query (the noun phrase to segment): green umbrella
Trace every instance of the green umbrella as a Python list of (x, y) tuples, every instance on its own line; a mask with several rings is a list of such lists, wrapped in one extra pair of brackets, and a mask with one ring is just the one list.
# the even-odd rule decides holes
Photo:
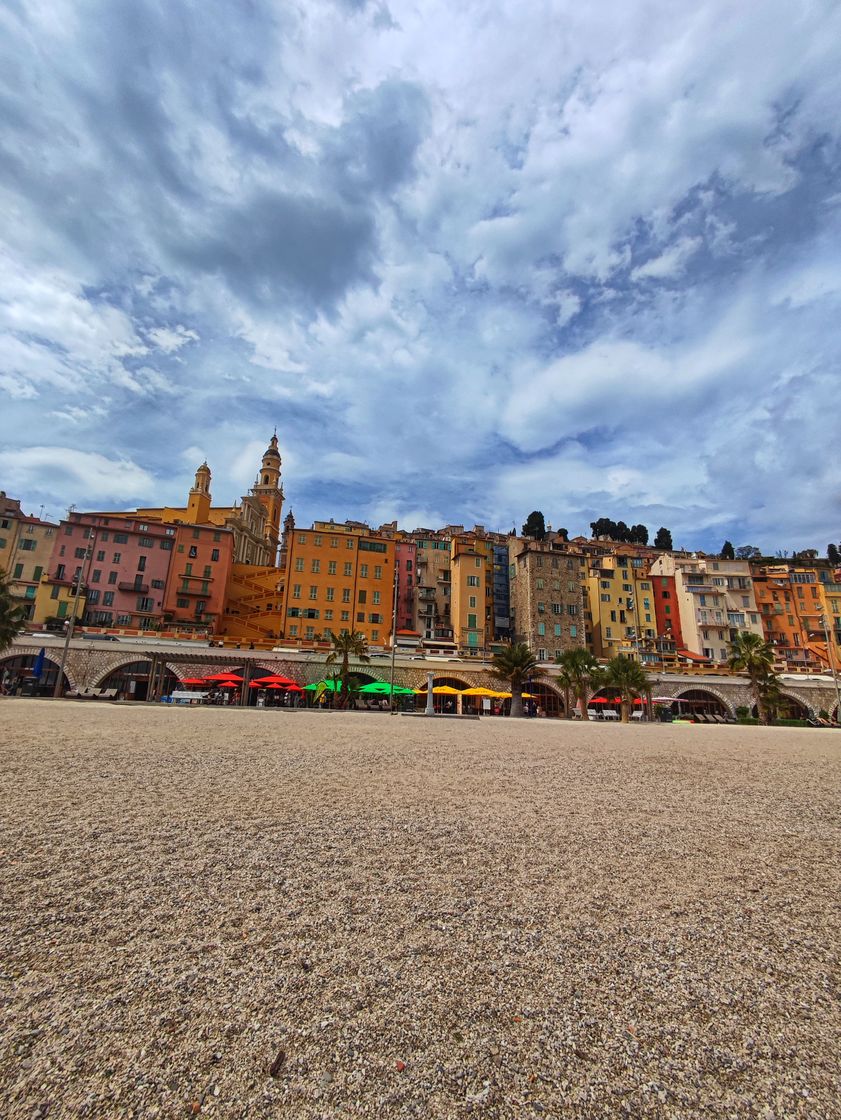
[(341, 682), (331, 679), (309, 684), (303, 687), (308, 691), (315, 691), (319, 690), (336, 692), (341, 690)]
[(357, 692), (365, 694), (380, 694), (389, 695), (393, 693), (395, 695), (415, 695), (412, 689), (397, 685), (392, 686), (387, 682), (371, 682), (359, 688)]

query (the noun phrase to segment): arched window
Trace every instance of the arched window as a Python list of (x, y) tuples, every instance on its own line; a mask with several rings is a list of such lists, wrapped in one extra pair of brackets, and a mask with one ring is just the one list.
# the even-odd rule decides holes
[(269, 482), (269, 477), (266, 473), (263, 478), (263, 484), (268, 486)]

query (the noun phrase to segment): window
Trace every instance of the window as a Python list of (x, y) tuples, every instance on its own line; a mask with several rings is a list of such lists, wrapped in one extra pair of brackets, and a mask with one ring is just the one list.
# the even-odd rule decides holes
[[(212, 567), (209, 565), (205, 565), (203, 572), (203, 578), (208, 579), (212, 577)], [(153, 585), (154, 587), (154, 580)]]
[(610, 594), (601, 593), (600, 598), (601, 602), (610, 602), (611, 598)]
[[(196, 527), (192, 532), (193, 539), (200, 539), (200, 530)], [(146, 529), (148, 526), (141, 526), (140, 529)]]
[(87, 594), (87, 601), (89, 605), (94, 605), (98, 603), (100, 598), (100, 591), (97, 589), (90, 589)]
[(344, 609), (341, 613), (341, 621), (345, 622), (349, 620), (350, 616), (350, 612)]
[(372, 594), (372, 604), (376, 605), (380, 604), (381, 600), (381, 593), (375, 589)]
[(322, 545), (322, 535), (315, 535), (313, 541), (314, 545), (318, 547)]
[(361, 604), (365, 604), (367, 600), (367, 591), (363, 589), (358, 592), (358, 602)]
[(298, 632), (298, 628), (297, 624), (294, 624), (289, 627), (289, 632), (291, 637), (297, 636)]
[(469, 607), (475, 609), (477, 606), (477, 598), (474, 594), (469, 597)]
[(578, 607), (574, 604), (567, 604), (567, 614), (570, 616), (576, 616), (578, 612)]
[(370, 614), (369, 615), (369, 622), (373, 624), (379, 624), (384, 620), (381, 614), (375, 612)]
[(365, 612), (358, 612), (356, 617), (358, 623), (364, 623), (365, 619)]
[(128, 534), (124, 533), (115, 533), (113, 537), (114, 543), (118, 543), (123, 544), (128, 543)]
[(337, 565), (336, 561), (328, 561), (328, 575), (336, 575), (337, 569)]
[(334, 595), (335, 589), (332, 587), (326, 587), (326, 599), (331, 602), (334, 601)]
[[(333, 619), (334, 613), (332, 609), (326, 609), (324, 613), (324, 618), (329, 621)], [(329, 637), (329, 631), (325, 629), (325, 634)]]
[(189, 556), (196, 559), (198, 550), (196, 546), (189, 546)]
[(467, 585), (469, 586), (476, 587), (480, 586), (480, 577), (473, 575), (469, 575), (467, 578)]
[(563, 613), (563, 608), (562, 604), (556, 603), (552, 603), (552, 613), (555, 615), (559, 615)]
[(368, 578), (368, 565), (364, 563), (360, 565), (359, 573), (361, 578)]
[(23, 566), (22, 562), (15, 565), (13, 576), (14, 579), (20, 579), (22, 576)]
[(349, 577), (352, 575), (352, 562), (345, 562), (344, 565), (343, 572), (344, 576)]
[(220, 556), (220, 550), (215, 548), (211, 551), (211, 561), (215, 562), (219, 560)]
[(379, 632), (377, 629), (373, 629), (375, 630), (372, 630), (372, 640), (377, 641), (379, 638)]
[(298, 543), (305, 545), (307, 542), (307, 538), (305, 534), (302, 533), (298, 535)]
[(83, 546), (82, 548), (76, 548), (74, 552), (74, 556), (78, 559), (83, 559), (86, 554), (86, 550)]
[(545, 648), (538, 648), (538, 661), (547, 661), (547, 652)]
[(354, 547), (354, 542), (353, 538), (349, 537), (346, 540), (346, 548), (352, 550)]
[(383, 570), (381, 565), (374, 565), (374, 578), (378, 580), (382, 579)]
[(69, 524), (67, 524), (64, 531), (66, 536), (67, 535), (72, 535), (73, 531), (73, 527)]
[(150, 548), (154, 547), (154, 539), (147, 537), (140, 537), (139, 542), (140, 547)]
[(477, 618), (476, 614), (470, 614), (469, 612), (467, 623), (468, 629), (476, 629), (477, 625), (476, 618)]
[(115, 564), (121, 564), (121, 553), (116, 551), (113, 555), (113, 560), (111, 561)]
[(610, 627), (606, 627), (605, 630), (605, 636), (608, 640), (612, 638), (612, 628)]
[[(386, 543), (368, 540), (360, 540), (359, 545), (359, 550), (381, 553), (386, 553), (387, 551)], [(352, 547), (352, 542), (349, 546)]]
[(318, 591), (317, 585), (309, 585), (309, 599), (313, 600), (317, 599)]
[(600, 583), (601, 588), (604, 589), (609, 589), (611, 585), (609, 580), (602, 580)]
[(192, 575), (192, 564), (188, 561), (185, 565), (185, 575)]
[(575, 625), (570, 625), (570, 636), (573, 637), (577, 637), (577, 626)]
[(151, 598), (140, 596), (137, 600), (136, 611), (143, 613), (147, 613), (152, 611), (154, 607), (154, 602)]
[(33, 573), (33, 581), (40, 581), (43, 573), (43, 566), (35, 566)]
[(295, 561), (295, 572), (304, 572), (304, 557), (298, 557)]
[(542, 578), (538, 578), (535, 582), (536, 588), (542, 590), (544, 587), (544, 581)]
[(138, 559), (137, 571), (145, 571), (146, 567), (146, 559), (147, 559), (145, 555), (141, 555)]
[(539, 636), (545, 636), (546, 631), (545, 622), (539, 622), (537, 631)]
[(537, 601), (537, 609), (538, 613), (545, 613), (545, 601)]
[(330, 537), (330, 548), (338, 548), (338, 537)]
[(221, 541), (222, 535), (220, 531), (215, 531), (213, 534), (213, 542), (217, 542)]
[(66, 569), (64, 564), (58, 564), (56, 571), (56, 579), (62, 582), (65, 578), (65, 573)]
[(611, 610), (610, 612), (610, 616), (611, 622), (616, 622), (617, 620), (616, 612), (615, 610)]
[(173, 541), (169, 539), (163, 539), (159, 541), (159, 549), (166, 551), (172, 551), (173, 545)]
[(316, 574), (320, 573), (320, 560), (316, 558), (311, 560), (311, 573)]
[(344, 588), (342, 591), (342, 603), (350, 603), (351, 599), (351, 588)]
[(301, 584), (293, 584), (293, 598), (297, 599), (301, 598)]
[(104, 562), (105, 558), (105, 550), (101, 550), (97, 552), (96, 557), (97, 562)]
[(95, 569), (92, 573), (91, 578), (91, 582), (96, 583), (100, 582), (101, 578), (101, 569)]
[(103, 606), (112, 606), (114, 601), (114, 591), (105, 591), (103, 594)]

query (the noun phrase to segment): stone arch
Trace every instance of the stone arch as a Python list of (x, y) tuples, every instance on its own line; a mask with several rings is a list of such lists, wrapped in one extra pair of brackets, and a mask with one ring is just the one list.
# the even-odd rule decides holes
[[(817, 712), (813, 705), (792, 690), (780, 690), (781, 703), (778, 710), (778, 719), (799, 719), (812, 720), (816, 718)], [(751, 713), (754, 718), (758, 718), (758, 707), (754, 703), (751, 709)]]
[(723, 708), (725, 715), (730, 718), (735, 718), (735, 711), (731, 702), (720, 689), (705, 683), (701, 686), (681, 687), (676, 694), (675, 699), (697, 700), (702, 701), (706, 699), (705, 694)]
[[(536, 702), (550, 718), (562, 718), (568, 714), (564, 708), (563, 691), (555, 684), (546, 679), (542, 679), (532, 682), (531, 687), (527, 690), (537, 697)], [(570, 705), (574, 707), (575, 701), (574, 694), (570, 694)]]
[[(101, 673), (95, 687), (102, 688), (118, 688), (118, 698), (142, 701), (147, 699), (149, 676), (152, 666), (151, 658), (133, 656), (121, 657)], [(161, 695), (167, 695), (178, 683), (178, 677), (173, 666), (166, 663)], [(145, 674), (142, 667), (146, 667)]]
[[(38, 656), (38, 650), (34, 651), (30, 648), (7, 649), (0, 658), (0, 678), (5, 670), (15, 674), (22, 674), (33, 667)], [(41, 693), (51, 695), (57, 678), (61, 659), (51, 650), (44, 654), (44, 662), (45, 672), (42, 677), (43, 685)], [(63, 677), (63, 691), (74, 689), (77, 685), (66, 662)]]

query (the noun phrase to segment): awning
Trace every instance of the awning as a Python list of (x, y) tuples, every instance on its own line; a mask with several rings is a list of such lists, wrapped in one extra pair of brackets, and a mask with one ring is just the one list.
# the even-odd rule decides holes
[(711, 659), (707, 657), (685, 649), (679, 649), (676, 651), (678, 656), (697, 662), (707, 662)]

